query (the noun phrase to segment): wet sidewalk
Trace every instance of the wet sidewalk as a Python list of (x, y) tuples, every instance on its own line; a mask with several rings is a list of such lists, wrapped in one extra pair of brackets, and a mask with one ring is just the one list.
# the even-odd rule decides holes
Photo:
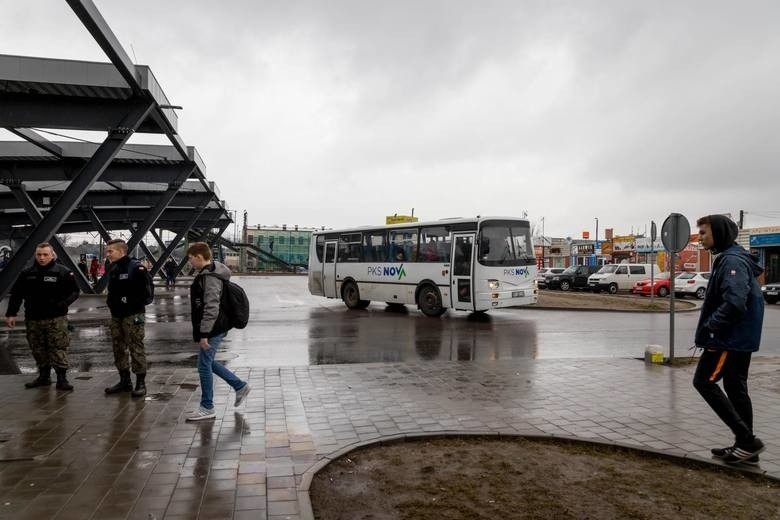
[[(115, 382), (115, 374), (107, 372), (74, 374), (75, 393), (63, 394), (52, 388), (27, 390), (22, 385), (30, 376), (0, 376), (0, 518), (29, 519), (190, 519), (309, 518), (307, 494), (298, 492), (304, 473), (318, 462), (353, 444), (407, 434), (450, 432), (483, 432), (580, 437), (710, 460), (709, 448), (731, 444), (730, 434), (691, 387), (692, 368), (649, 367), (636, 360), (518, 360), (305, 366), (286, 368), (232, 368), (254, 388), (244, 405), (234, 410), (232, 392), (221, 380), (216, 387), (217, 420), (192, 424), (184, 421), (185, 413), (196, 408), (200, 394), (196, 370), (185, 368), (160, 369), (149, 373), (150, 393), (146, 400), (104, 395), (103, 388)], [(780, 478), (780, 359), (766, 358), (754, 361), (751, 389), (756, 415), (756, 431), (769, 448), (761, 457), (763, 471)]]

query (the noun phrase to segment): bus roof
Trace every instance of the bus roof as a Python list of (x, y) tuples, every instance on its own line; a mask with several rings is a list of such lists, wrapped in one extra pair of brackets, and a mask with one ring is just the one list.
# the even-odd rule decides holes
[(384, 225), (364, 226), (349, 228), (318, 230), (312, 235), (358, 232), (369, 230), (388, 229), (400, 229), (412, 227), (431, 226), (440, 226), (457, 224), (480, 223), (486, 221), (500, 220), (503, 221), (510, 220), (528, 223), (528, 219), (519, 217), (511, 217), (489, 216), (481, 217), (466, 218), (457, 217), (455, 218), (447, 218), (434, 221), (412, 222)]

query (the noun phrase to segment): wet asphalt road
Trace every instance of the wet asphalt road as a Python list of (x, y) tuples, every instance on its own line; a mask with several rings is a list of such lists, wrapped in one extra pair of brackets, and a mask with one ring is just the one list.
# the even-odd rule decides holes
[[(246, 329), (230, 333), (218, 358), (233, 366), (274, 366), (430, 360), (481, 360), (526, 358), (641, 357), (647, 344), (668, 345), (669, 318), (667, 314), (559, 311), (523, 308), (492, 311), (483, 316), (450, 311), (439, 319), (426, 318), (410, 305), (401, 310), (388, 308), (383, 302), (374, 303), (365, 311), (348, 311), (341, 301), (310, 296), (305, 277), (273, 276), (237, 278), (248, 294), (252, 305), (250, 323)], [(161, 298), (147, 310), (146, 349), (151, 365), (195, 366), (197, 346), (192, 343), (187, 292), (182, 288), (173, 297)], [(75, 329), (71, 338), (70, 360), (73, 367), (83, 371), (112, 369), (113, 365), (109, 333), (105, 326), (77, 322), (91, 313), (99, 317), (102, 299), (93, 297), (80, 299), (76, 306)], [(8, 332), (4, 325), (0, 330), (0, 373), (32, 372), (35, 368), (22, 332)], [(766, 308), (761, 355), (780, 356), (780, 304)], [(676, 314), (676, 352), (678, 356), (688, 354), (698, 316), (698, 311)]]

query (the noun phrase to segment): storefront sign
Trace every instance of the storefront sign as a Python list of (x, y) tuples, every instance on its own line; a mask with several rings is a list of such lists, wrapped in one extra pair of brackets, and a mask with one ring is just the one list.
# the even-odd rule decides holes
[(636, 251), (637, 246), (636, 239), (633, 235), (629, 236), (622, 236), (614, 237), (612, 242), (613, 244), (613, 250), (615, 253), (626, 252), (632, 252)]
[(750, 236), (750, 247), (759, 247), (780, 246), (780, 233), (768, 233), (766, 234), (759, 234)]

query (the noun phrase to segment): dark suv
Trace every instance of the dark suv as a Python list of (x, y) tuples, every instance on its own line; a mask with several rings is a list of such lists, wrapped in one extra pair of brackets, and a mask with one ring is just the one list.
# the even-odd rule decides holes
[(780, 301), (780, 282), (774, 282), (762, 287), (762, 292), (765, 300), (767, 304), (773, 305)]
[(559, 289), (563, 291), (568, 291), (574, 289), (588, 289), (588, 277), (598, 271), (601, 266), (586, 266), (579, 265), (569, 267), (562, 274), (545, 275), (545, 286), (550, 289)]

